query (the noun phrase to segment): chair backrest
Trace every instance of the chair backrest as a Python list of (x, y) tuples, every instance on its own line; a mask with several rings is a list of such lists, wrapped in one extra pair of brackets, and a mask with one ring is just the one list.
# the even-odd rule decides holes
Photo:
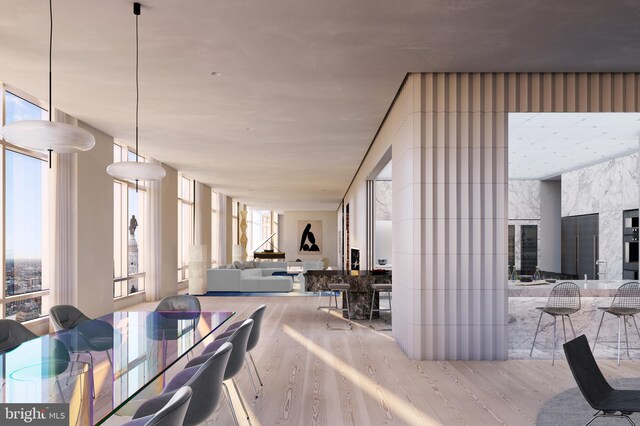
[(84, 322), (92, 320), (85, 315), (77, 308), (71, 305), (57, 305), (50, 308), (50, 317), (56, 331), (71, 329)]
[(199, 424), (208, 419), (217, 407), (222, 394), (222, 383), (225, 378), (225, 373), (233, 348), (232, 344), (225, 342), (211, 357), (204, 362), (193, 376), (184, 384), (192, 389), (192, 398), (183, 424)]
[(248, 341), (246, 350), (249, 351), (253, 350), (257, 345), (259, 341), (262, 322), (266, 309), (266, 305), (262, 304), (253, 312), (249, 318), (254, 321)]
[(566, 359), (579, 389), (589, 404), (595, 409), (599, 402), (603, 400), (613, 389), (608, 383), (602, 374), (594, 358), (585, 335), (581, 335), (576, 338), (568, 342), (563, 345)]
[(619, 287), (613, 299), (611, 307), (634, 309), (640, 309), (640, 282), (628, 282)]
[(569, 282), (563, 282), (555, 285), (551, 291), (547, 304), (547, 308), (566, 308), (579, 310), (581, 307), (580, 292), (579, 288), (575, 283)]
[(4, 352), (8, 350), (12, 349), (25, 342), (34, 339), (38, 336), (16, 321), (8, 319), (0, 319), (0, 352)]
[(232, 335), (227, 338), (227, 342), (232, 344), (233, 347), (225, 373), (225, 380), (232, 378), (239, 372), (241, 371), (244, 365), (247, 348), (247, 343), (253, 327), (254, 320), (250, 318), (243, 322), (243, 324), (234, 331)]
[(187, 295), (176, 295), (172, 296), (168, 296), (162, 299), (154, 311), (180, 311), (197, 312), (201, 312), (201, 306), (199, 300), (195, 296)]
[(192, 389), (188, 386), (183, 386), (182, 388), (178, 389), (169, 402), (148, 421), (144, 426), (174, 426), (183, 424), (192, 398)]

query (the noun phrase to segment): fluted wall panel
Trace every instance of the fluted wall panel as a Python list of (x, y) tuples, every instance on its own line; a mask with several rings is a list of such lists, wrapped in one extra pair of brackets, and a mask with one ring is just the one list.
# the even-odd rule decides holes
[(412, 359), (505, 359), (507, 355), (507, 269), (508, 112), (583, 112), (638, 111), (639, 74), (508, 73), (422, 73), (408, 76), (379, 135), (391, 138), (393, 161), (393, 195), (394, 335), (401, 346)]

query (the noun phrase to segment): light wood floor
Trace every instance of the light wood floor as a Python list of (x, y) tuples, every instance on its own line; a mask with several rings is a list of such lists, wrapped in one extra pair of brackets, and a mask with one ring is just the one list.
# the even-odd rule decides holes
[[(252, 425), (420, 425), (441, 424), (494, 425), (498, 424), (515, 425), (534, 424), (538, 411), (546, 400), (575, 385), (565, 361), (560, 358), (553, 367), (549, 361), (536, 360), (427, 362), (408, 359), (388, 332), (377, 332), (368, 328), (366, 321), (356, 322), (352, 331), (331, 331), (326, 329), (327, 312), (316, 310), (318, 297), (201, 297), (202, 310), (233, 310), (237, 312), (235, 320), (246, 318), (258, 305), (264, 303), (268, 305), (260, 343), (253, 353), (264, 383), (261, 397), (256, 400), (246, 370), (238, 376), (237, 381), (244, 399), (249, 404)], [(598, 360), (606, 378), (637, 377), (640, 372), (640, 361), (624, 361), (619, 368), (613, 360)], [(210, 423), (218, 425), (233, 424), (226, 402), (222, 401)], [(156, 304), (141, 304), (129, 310), (152, 310)], [(236, 399), (235, 404), (242, 424), (248, 424)], [(346, 325), (337, 315), (332, 322), (337, 326)]]

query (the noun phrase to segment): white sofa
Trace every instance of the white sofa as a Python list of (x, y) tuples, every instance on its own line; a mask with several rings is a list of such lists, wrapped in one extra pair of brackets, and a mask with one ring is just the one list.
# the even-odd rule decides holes
[(254, 268), (236, 269), (221, 268), (207, 270), (207, 291), (236, 292), (288, 292), (293, 290), (293, 281), (291, 277), (279, 275), (273, 276), (273, 272), (287, 272), (287, 266), (286, 262), (256, 262)]

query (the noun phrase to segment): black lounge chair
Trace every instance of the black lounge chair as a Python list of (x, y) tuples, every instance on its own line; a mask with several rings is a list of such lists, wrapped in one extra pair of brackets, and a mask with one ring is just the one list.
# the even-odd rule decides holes
[(629, 416), (633, 413), (640, 412), (640, 390), (620, 390), (612, 388), (606, 380), (599, 368), (590, 349), (587, 339), (584, 335), (581, 335), (563, 345), (566, 358), (577, 385), (584, 397), (593, 409), (598, 410), (591, 419), (584, 425), (587, 426), (599, 417), (613, 417), (626, 418), (631, 425), (635, 425)]

